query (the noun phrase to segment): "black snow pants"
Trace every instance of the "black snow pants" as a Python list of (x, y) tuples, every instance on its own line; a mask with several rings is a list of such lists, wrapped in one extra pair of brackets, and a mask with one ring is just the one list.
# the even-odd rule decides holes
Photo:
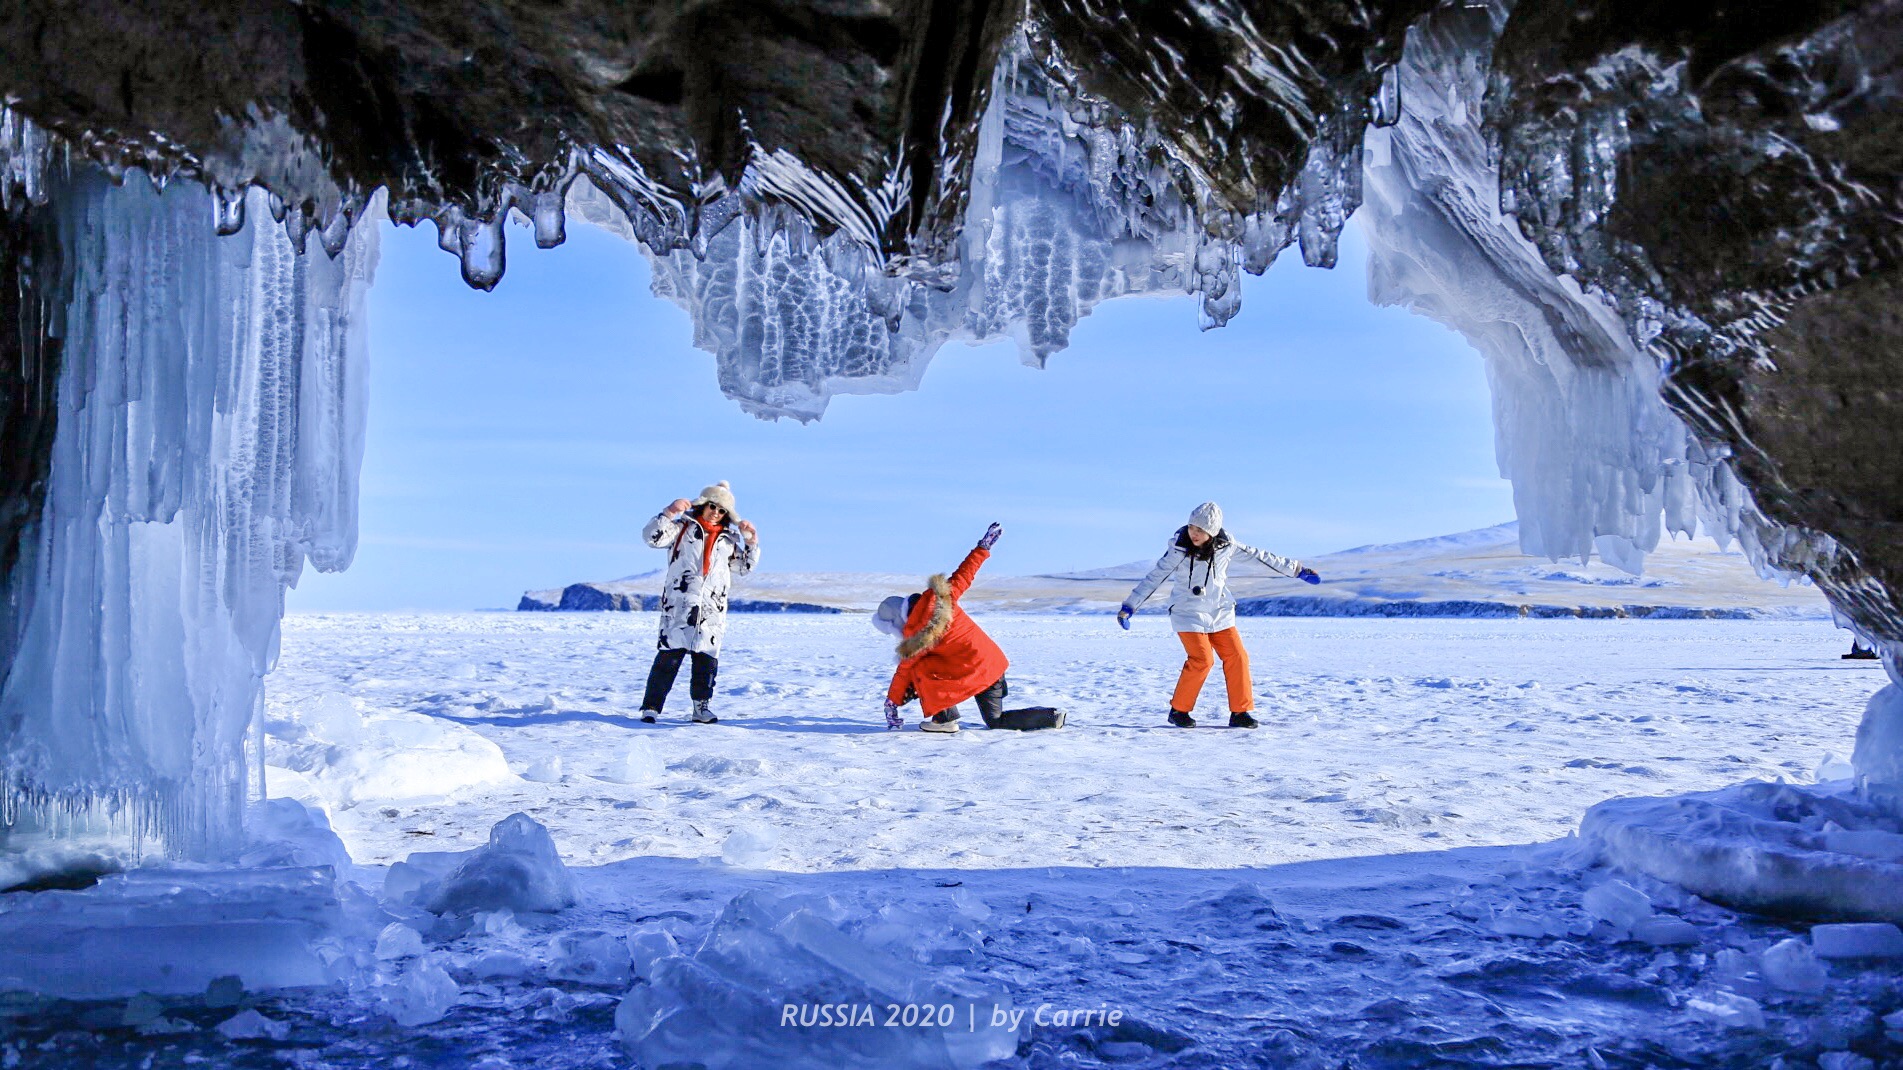
[[(1056, 711), (1043, 708), (1031, 708), (1005, 711), (1002, 704), (1010, 692), (1006, 678), (1001, 678), (974, 696), (980, 715), (988, 728), (1022, 731), (1031, 731), (1059, 727), (1059, 722)], [(947, 719), (956, 720), (959, 716), (958, 705), (940, 713), (950, 714)]]
[(642, 710), (660, 713), (684, 660), (691, 655), (690, 697), (695, 701), (709, 701), (713, 696), (718, 666), (717, 658), (711, 654), (676, 648), (662, 648), (657, 653), (649, 673)]

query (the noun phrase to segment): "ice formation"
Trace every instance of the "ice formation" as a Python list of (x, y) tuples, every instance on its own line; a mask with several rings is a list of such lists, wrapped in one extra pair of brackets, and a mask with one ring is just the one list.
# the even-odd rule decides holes
[(319, 944), (344, 918), (335, 880), (329, 870), (295, 867), (213, 870), (151, 867), (110, 875), (89, 889), (0, 897), (0, 988), (73, 998), (120, 998), (137, 993), (197, 995), (218, 979), (236, 975), (248, 990), (319, 985), (340, 979)]
[(1224, 229), (1199, 210), (1200, 178), (1164, 152), (1158, 140), (1102, 102), (1061, 84), (1019, 35), (998, 66), (990, 107), (981, 125), (971, 193), (956, 258), (927, 279), (887, 273), (877, 256), (847, 228), (816, 238), (810, 220), (794, 212), (736, 213), (703, 219), (697, 240), (676, 246), (648, 241), (639, 217), (585, 180), (570, 189), (567, 210), (579, 219), (643, 241), (654, 268), (654, 290), (692, 314), (696, 344), (717, 356), (721, 389), (759, 416), (816, 419), (833, 393), (892, 393), (917, 387), (934, 352), (947, 341), (1015, 340), (1026, 363), (1037, 365), (1068, 345), (1071, 329), (1101, 301), (1136, 294), (1199, 295), (1204, 326), (1220, 326), (1240, 309), (1240, 271), (1262, 272), (1285, 245), (1298, 240), (1309, 263), (1332, 265), (1338, 232), (1359, 201), (1359, 169), (1340, 162), (1332, 146), (1318, 143), (1310, 172), (1274, 208)]
[[(644, 1065), (691, 1063), (715, 1070), (771, 1065), (815, 1070), (851, 1067), (973, 1068), (1014, 1054), (1019, 1039), (1010, 1022), (1011, 1000), (1001, 993), (952, 990), (913, 964), (844, 927), (848, 919), (835, 902), (817, 897), (747, 893), (728, 903), (693, 956), (667, 954), (640, 968), (643, 979), (628, 993), (614, 1016), (625, 1048)], [(872, 1027), (840, 1028), (832, 1023), (841, 1012), (872, 1015)], [(913, 1009), (909, 1015), (887, 1022), (888, 1007)], [(932, 1018), (924, 1022), (919, 1012), (930, 1007)]]
[(304, 778), (328, 808), (346, 808), (370, 799), (387, 801), (438, 799), (468, 788), (508, 783), (515, 780), (499, 747), (467, 726), (424, 714), (384, 711), (364, 717), (348, 697), (332, 692), (282, 717), (267, 717), (264, 742), (267, 761)]
[(1370, 135), (1364, 219), (1371, 243), (1370, 296), (1374, 303), (1405, 306), (1458, 330), (1487, 361), (1500, 473), (1512, 482), (1523, 551), (1555, 559), (1594, 555), (1635, 574), (1665, 532), (1691, 536), (1699, 524), (1721, 542), (1742, 537), (1755, 563), (1766, 560), (1748, 516), (1753, 506), (1721, 457), (1702, 447), (1660, 398), (1661, 367), (1604, 295), (1586, 292), (1571, 276), (1556, 275), (1501, 204), (1499, 171), (1482, 116), (1493, 48), (1512, 5), (1504, 0), (1440, 9), (1412, 26), (1398, 72), (1399, 120)]
[(554, 912), (573, 906), (577, 898), (574, 884), (547, 828), (520, 812), (503, 819), (493, 827), (488, 845), (467, 854), (445, 878), (422, 891), (422, 902), (433, 912), (463, 914), (502, 911)]
[(337, 256), (297, 254), (260, 191), (218, 201), (225, 220), (216, 229), (204, 187), (184, 181), (159, 189), (137, 172), (116, 185), (99, 171), (40, 154), (8, 162), (55, 231), (63, 270), (45, 300), (59, 346), (57, 380), (39, 385), (53, 394), (58, 416), (40, 516), (28, 526), (10, 582), (0, 646), (13, 654), (0, 696), (0, 753), (4, 753), (4, 818), (10, 840), (100, 822), (152, 837), (172, 854), (206, 856), (237, 846), (245, 798), (248, 731), (259, 727), (263, 677), (274, 659), (283, 595), (307, 561), (327, 571), (346, 567), (355, 549), (357, 475), (365, 407), (364, 300), (378, 254), (374, 225), (339, 234)]

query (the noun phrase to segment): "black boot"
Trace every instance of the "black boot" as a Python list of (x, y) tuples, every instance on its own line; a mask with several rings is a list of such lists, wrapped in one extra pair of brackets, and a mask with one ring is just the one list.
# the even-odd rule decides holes
[(640, 715), (640, 720), (645, 723), (656, 723), (658, 711), (653, 710), (643, 709)]
[(1249, 712), (1232, 712), (1227, 727), (1252, 729), (1258, 727), (1258, 723)]
[(1193, 728), (1198, 724), (1189, 713), (1173, 709), (1169, 711), (1168, 722), (1171, 726), (1182, 728)]

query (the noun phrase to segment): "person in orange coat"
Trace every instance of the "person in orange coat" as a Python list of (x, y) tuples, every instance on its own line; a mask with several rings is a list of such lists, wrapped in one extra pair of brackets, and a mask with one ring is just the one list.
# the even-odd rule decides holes
[(899, 708), (916, 696), (926, 716), (922, 730), (948, 734), (959, 730), (958, 704), (975, 696), (981, 715), (989, 726), (997, 726), (1008, 687), (1004, 678), (1009, 662), (1002, 650), (958, 605), (958, 599), (969, 589), (1003, 529), (995, 522), (949, 578), (941, 574), (932, 576), (924, 593), (886, 598), (875, 614), (874, 625), (900, 639), (897, 650), (900, 660), (888, 689), (885, 710), (889, 727), (902, 726)]

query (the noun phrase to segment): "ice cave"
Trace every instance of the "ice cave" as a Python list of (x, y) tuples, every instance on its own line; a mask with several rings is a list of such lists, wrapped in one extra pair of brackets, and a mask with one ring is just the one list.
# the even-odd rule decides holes
[[(902, 973), (895, 927), (907, 924), (938, 967), (981, 954), (994, 909), (971, 895), (931, 919), (843, 914), (836, 904), (744, 890), (719, 906), (696, 952), (665, 931), (562, 930), (536, 962), (515, 919), (570, 910), (579, 893), (542, 824), (509, 817), (479, 850), (396, 862), (378, 895), (343, 880), (353, 863), (319, 815), (263, 795), (266, 677), (277, 666), (286, 590), (304, 573), (352, 564), (367, 413), (367, 304), (386, 227), (435, 227), (446, 285), (505, 286), (509, 242), (551, 248), (585, 224), (638, 243), (657, 293), (685, 309), (729, 399), (761, 419), (821, 420), (832, 396), (911, 391), (945, 343), (1011, 339), (1028, 365), (1057, 360), (1097, 305), (1140, 293), (1193, 295), (1205, 330), (1244, 315), (1241, 280), (1286, 255), (1327, 270), (1351, 214), (1368, 229), (1370, 298), (1447, 324), (1485, 359), (1500, 474), (1511, 482), (1522, 553), (1642, 572), (1664, 538), (1701, 532), (1739, 547), (1766, 581), (1812, 583), (1885, 668), (1836, 780), (1607, 801), (1580, 815), (1577, 849), (1626, 876), (1588, 891), (1583, 922), (1651, 936), (1594, 998), (1691, 1006), (1731, 1038), (1673, 1055), (1548, 1041), (1370, 1040), (1351, 1065), (1903, 1065), (1903, 1021), (1871, 1013), (1903, 1003), (1903, 978), (1883, 972), (1831, 990), (1814, 1031), (1769, 1045), (1763, 1003), (1699, 979), (1730, 971), (1772, 991), (1817, 993), (1826, 962), (1882, 956), (1903, 916), (1903, 465), (1898, 258), (1903, 257), (1903, 3), (1639, 4), (1630, 0), (1244, 0), (635, 4), (292, 0), (22, 3), (0, 13), (0, 502), (0, 914), (4, 1065), (76, 1065), (34, 1016), (161, 1037), (191, 1029), (171, 999), (214, 1010), (228, 1065), (269, 1065), (296, 1012), (240, 1002), (246, 991), (327, 992), (297, 1035), (358, 1013), (407, 1027), (410, 1040), (294, 1065), (1029, 1066), (1337, 1066), (1350, 1051), (1283, 1029), (1204, 1057), (1180, 1034), (1088, 1018), (1070, 1047), (1038, 1048), (1014, 1029), (1045, 1011), (963, 974)], [(530, 972), (584, 988), (537, 988), (536, 1042), (481, 1063), (427, 1039), (459, 987)], [(777, 1031), (778, 985), (819, 1005), (927, 1004), (973, 1027)], [(1700, 911), (1815, 925), (1810, 941), (1692, 953)], [(1200, 898), (1211, 917), (1297, 935), (1289, 909), (1242, 887)], [(501, 942), (467, 963), (421, 949), (474, 931)], [(99, 1066), (203, 1056), (133, 1043)], [(1492, 908), (1493, 933), (1550, 937), (1537, 920)], [(562, 1054), (573, 1022), (610, 1040)], [(621, 783), (662, 776), (635, 754)], [(767, 848), (745, 838), (725, 846), (742, 863)]]

